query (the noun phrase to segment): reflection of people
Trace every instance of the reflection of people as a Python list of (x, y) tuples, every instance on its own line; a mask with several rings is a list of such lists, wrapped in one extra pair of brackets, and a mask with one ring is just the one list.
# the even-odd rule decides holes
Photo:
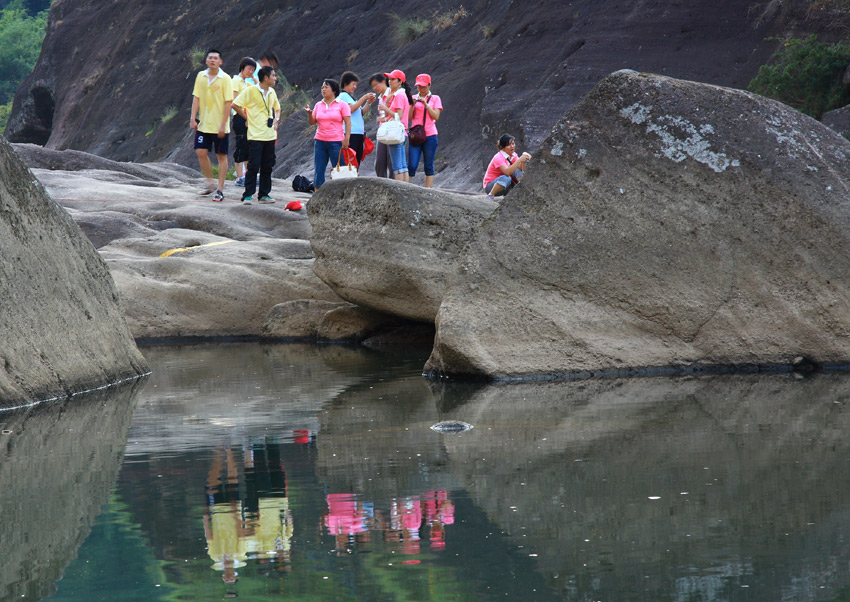
[(525, 151), (519, 158), (515, 151), (516, 145), (514, 137), (506, 134), (501, 137), (498, 142), (499, 149), (490, 162), (485, 173), (483, 181), (484, 191), (490, 196), (503, 196), (520, 181), (525, 171), (527, 162), (532, 156)]
[(241, 464), (237, 461), (234, 449), (217, 450), (209, 471), (207, 487), (207, 500), (203, 520), (209, 555), (214, 563), (211, 567), (222, 572), (222, 580), (227, 583), (235, 583), (238, 577), (237, 569), (245, 565), (248, 560), (274, 560), (289, 561), (293, 524), (286, 491), (286, 475), (277, 445), (250, 445), (244, 450)]

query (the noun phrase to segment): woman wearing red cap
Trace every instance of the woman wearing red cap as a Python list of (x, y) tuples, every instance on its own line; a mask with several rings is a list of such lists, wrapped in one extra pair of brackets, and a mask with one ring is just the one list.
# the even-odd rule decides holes
[(439, 118), (443, 109), (440, 97), (430, 93), (431, 77), (427, 74), (421, 74), (416, 77), (415, 83), (418, 93), (413, 98), (411, 125), (417, 125), (424, 124), (426, 139), (422, 146), (409, 145), (408, 169), (410, 178), (414, 177), (422, 154), (424, 154), (425, 187), (429, 188), (433, 186), (435, 172), (434, 162), (438, 141), (436, 122)]
[[(387, 78), (392, 96), (388, 105), (381, 103), (378, 108), (386, 113), (385, 121), (393, 119), (397, 115), (404, 126), (406, 136), (409, 119), (409, 107), (414, 102), (409, 87), (405, 80), (405, 74), (400, 70), (394, 70), (384, 74)], [(409, 182), (410, 178), (408, 171), (405, 142), (388, 146), (393, 169), (394, 179)]]

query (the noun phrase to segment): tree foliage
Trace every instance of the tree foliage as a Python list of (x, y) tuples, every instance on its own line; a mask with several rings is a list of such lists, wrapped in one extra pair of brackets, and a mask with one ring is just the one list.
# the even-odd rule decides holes
[(850, 103), (850, 87), (843, 84), (843, 76), (850, 62), (850, 45), (844, 42), (828, 43), (818, 41), (815, 34), (804, 39), (792, 38), (785, 39), (782, 46), (774, 55), (770, 64), (760, 67), (758, 74), (749, 84), (749, 90), (781, 101), (809, 115), (819, 119), (823, 113)]
[(8, 103), (13, 97), (20, 83), (32, 70), (37, 60), (46, 31), (47, 12), (43, 11), (33, 16), (29, 15), (22, 0), (12, 0), (0, 12), (0, 105)]

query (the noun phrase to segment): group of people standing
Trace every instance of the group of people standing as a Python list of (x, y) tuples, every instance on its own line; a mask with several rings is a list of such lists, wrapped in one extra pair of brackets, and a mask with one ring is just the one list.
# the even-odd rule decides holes
[[(326, 79), (321, 84), (321, 99), (312, 107), (304, 107), (311, 125), (317, 125), (314, 141), (314, 190), (323, 185), (328, 165), (349, 164), (349, 154), (355, 155), (358, 166), (371, 149), (376, 151), (375, 175), (410, 182), (424, 158), (425, 187), (434, 185), (435, 169), (434, 164), (438, 143), (437, 123), (444, 109), (440, 97), (431, 93), (431, 75), (422, 72), (415, 79), (416, 94), (412, 93), (404, 72), (396, 69), (389, 72), (373, 74), (368, 81), (372, 91), (356, 99), (354, 95), (361, 79), (350, 70), (343, 73), (340, 80)], [(234, 160), (238, 186), (245, 186), (241, 199), (243, 204), (252, 204), (256, 192), (258, 203), (275, 203), (271, 196), (271, 174), (276, 161), (275, 147), (282, 108), (274, 88), (278, 61), (274, 53), (265, 52), (258, 61), (246, 57), (240, 61), (238, 74), (232, 78), (221, 69), (223, 58), (218, 50), (210, 49), (205, 58), (207, 69), (198, 73), (194, 84), (190, 126), (195, 132), (194, 147), (207, 183), (201, 195), (214, 194), (213, 200), (220, 203), (224, 198), (224, 183), (228, 169), (228, 136), (232, 125), (235, 136)], [(516, 154), (514, 137), (505, 134), (499, 141), (499, 151), (488, 165), (483, 184), (485, 192), (492, 196), (502, 196), (515, 185), (523, 174), (530, 157), (529, 153)], [(365, 122), (373, 106), (378, 124), (398, 120), (403, 126), (404, 138), (401, 142), (385, 144), (379, 140), (374, 146), (365, 136)], [(423, 126), (425, 135), (408, 142), (408, 131), (415, 126)], [(211, 151), (217, 155), (219, 173), (215, 182), (209, 157)]]
[[(379, 124), (392, 120), (400, 121), (405, 131), (405, 141), (393, 144), (385, 144), (379, 141), (376, 145), (376, 175), (408, 182), (416, 173), (420, 162), (424, 156), (425, 187), (433, 187), (435, 172), (434, 161), (438, 144), (437, 122), (443, 109), (440, 97), (431, 93), (431, 77), (427, 74), (419, 74), (415, 81), (417, 93), (412, 94), (403, 71), (397, 69), (390, 72), (373, 74), (368, 81), (372, 90), (355, 101), (354, 94), (360, 80), (357, 75), (349, 71), (342, 74), (340, 81), (325, 78), (321, 88), (322, 98), (313, 108), (305, 107), (311, 125), (318, 125), (314, 143), (314, 186), (317, 190), (324, 182), (328, 163), (335, 168), (341, 161), (347, 165), (348, 149), (353, 150), (359, 165), (365, 153), (365, 122), (372, 107), (377, 104), (376, 119)], [(416, 124), (423, 125), (426, 135), (423, 143), (419, 144), (406, 140), (409, 128)]]

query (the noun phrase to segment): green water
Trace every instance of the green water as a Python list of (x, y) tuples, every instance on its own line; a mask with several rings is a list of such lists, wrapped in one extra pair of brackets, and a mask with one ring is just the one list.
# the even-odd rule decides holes
[[(70, 601), (294, 600), (389, 601), (707, 601), (850, 600), (850, 378), (837, 374), (799, 380), (789, 375), (602, 381), (493, 387), (428, 383), (421, 376), (422, 353), (377, 353), (343, 347), (244, 344), (143, 347), (154, 374), (134, 388), (0, 418), (5, 434), (0, 437), (0, 504), (6, 560), (0, 568), (0, 599)], [(429, 426), (443, 419), (464, 420), (475, 428), (459, 434), (436, 433)]]

